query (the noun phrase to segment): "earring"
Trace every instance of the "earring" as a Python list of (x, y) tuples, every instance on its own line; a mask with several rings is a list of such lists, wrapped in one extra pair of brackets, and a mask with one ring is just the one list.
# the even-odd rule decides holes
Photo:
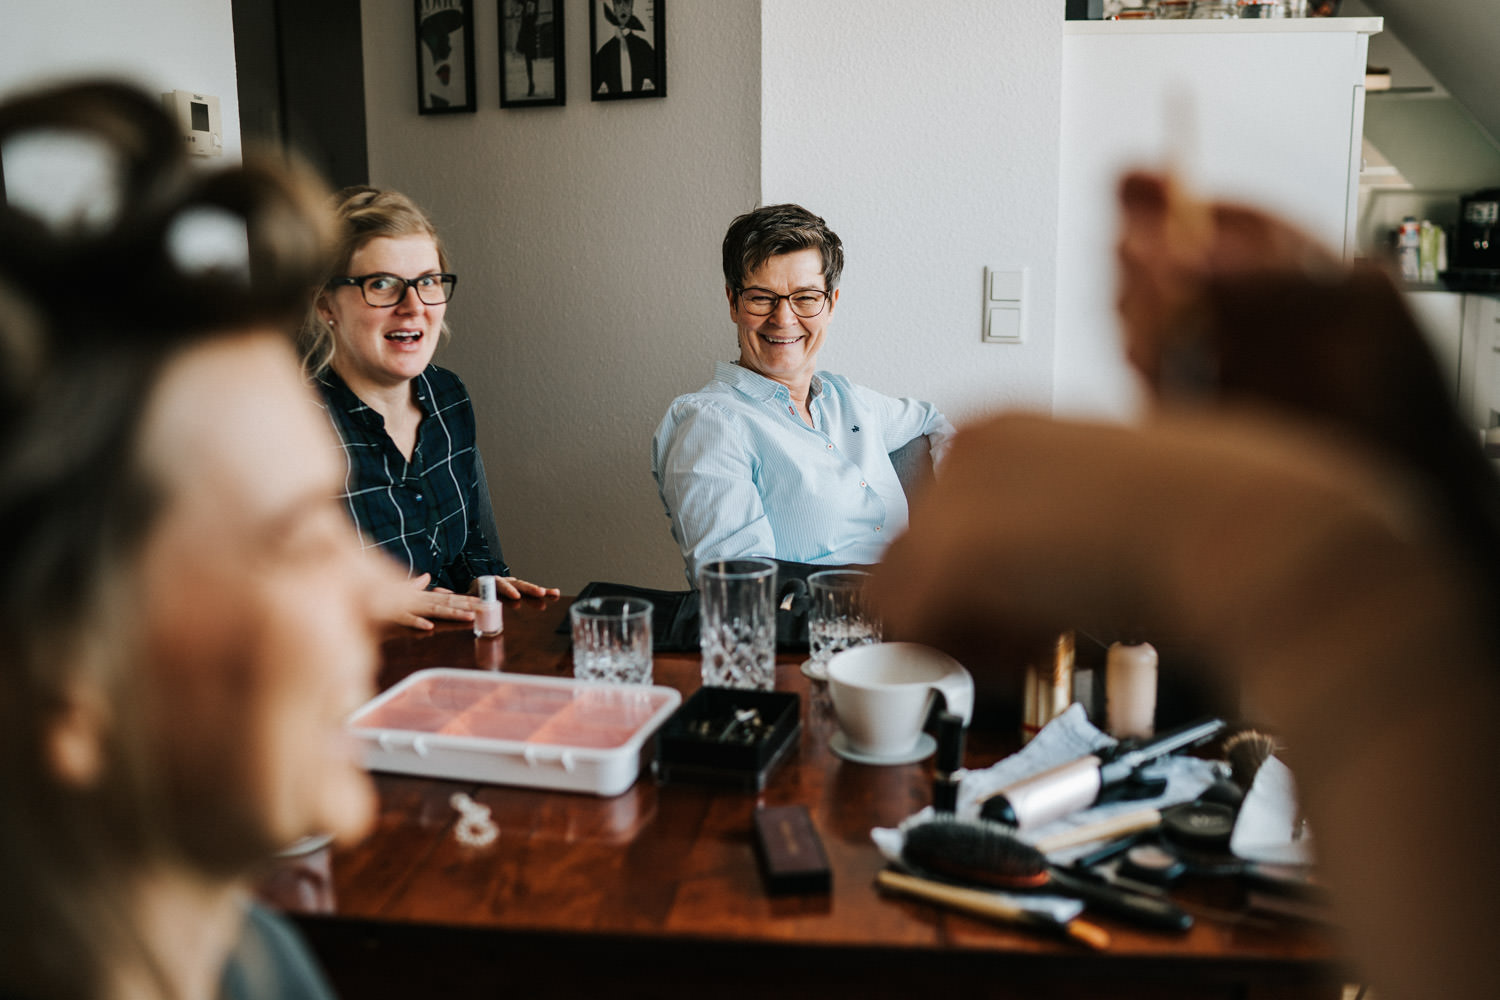
[(499, 830), (491, 817), (491, 809), (475, 801), (464, 793), (459, 792), (450, 797), (450, 805), (461, 813), (461, 818), (455, 826), (454, 834), (457, 840), (464, 845), (478, 848), (487, 846), (495, 841), (499, 835)]

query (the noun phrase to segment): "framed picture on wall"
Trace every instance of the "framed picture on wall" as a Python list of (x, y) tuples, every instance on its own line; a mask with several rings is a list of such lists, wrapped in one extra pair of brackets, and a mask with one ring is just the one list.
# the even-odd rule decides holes
[(590, 12), (591, 99), (597, 101), (666, 96), (665, 0), (588, 0)]
[(473, 0), (414, 0), (418, 77), (418, 108), (420, 115), (476, 111), (474, 72)]
[(497, 0), (500, 12), (501, 59), (500, 107), (507, 108), (565, 105), (565, 82), (563, 0)]

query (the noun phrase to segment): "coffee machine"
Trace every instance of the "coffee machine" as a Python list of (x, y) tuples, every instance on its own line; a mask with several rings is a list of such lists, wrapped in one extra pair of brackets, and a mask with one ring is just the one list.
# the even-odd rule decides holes
[(1455, 238), (1450, 262), (1454, 268), (1500, 270), (1500, 188), (1489, 188), (1461, 197), (1458, 229)]
[(1461, 197), (1458, 222), (1452, 238), (1448, 269), (1439, 275), (1448, 288), (1455, 291), (1500, 292), (1500, 188), (1486, 188)]

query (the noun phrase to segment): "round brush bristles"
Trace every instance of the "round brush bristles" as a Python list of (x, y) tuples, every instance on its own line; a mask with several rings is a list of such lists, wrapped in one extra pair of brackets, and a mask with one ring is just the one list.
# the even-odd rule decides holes
[(912, 867), (940, 876), (965, 882), (1014, 889), (1034, 887), (1045, 883), (1048, 878), (1045, 857), (1037, 850), (1014, 837), (1007, 827), (990, 822), (950, 818), (940, 818), (915, 825), (906, 831), (903, 857)]
[(1232, 780), (1243, 790), (1248, 792), (1258, 771), (1264, 762), (1276, 752), (1278, 745), (1272, 737), (1256, 730), (1243, 730), (1230, 736), (1224, 743), (1224, 755), (1230, 766)]

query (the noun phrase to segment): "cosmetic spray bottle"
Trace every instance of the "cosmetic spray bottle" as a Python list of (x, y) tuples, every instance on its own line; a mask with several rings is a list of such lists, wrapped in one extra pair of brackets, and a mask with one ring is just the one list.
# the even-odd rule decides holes
[(503, 607), (498, 598), (496, 579), (492, 574), (478, 577), (478, 595), (481, 605), (476, 611), (473, 626), (474, 636), (479, 637), (495, 637), (503, 631), (502, 611)]

